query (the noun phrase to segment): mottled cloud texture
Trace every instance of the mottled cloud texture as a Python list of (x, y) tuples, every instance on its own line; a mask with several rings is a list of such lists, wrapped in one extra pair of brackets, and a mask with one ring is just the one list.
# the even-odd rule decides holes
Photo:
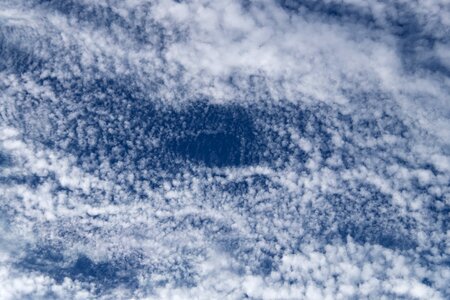
[(133, 0), (0, 0), (0, 299), (450, 299), (450, 3), (446, 0), (322, 0), (162, 1)]

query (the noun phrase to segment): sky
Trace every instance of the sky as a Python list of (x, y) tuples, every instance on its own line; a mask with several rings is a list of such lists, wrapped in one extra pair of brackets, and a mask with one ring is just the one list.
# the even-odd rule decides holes
[(36, 299), (450, 299), (450, 3), (446, 0), (222, 0), (0, 0), (0, 300)]

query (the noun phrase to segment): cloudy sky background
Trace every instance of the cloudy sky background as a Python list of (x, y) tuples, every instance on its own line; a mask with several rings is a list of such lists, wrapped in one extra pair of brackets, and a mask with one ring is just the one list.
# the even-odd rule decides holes
[(450, 95), (450, 5), (447, 0), (411, 1), (308, 0), (248, 1), (40, 0), (0, 0), (0, 299), (334, 299), (365, 298), (448, 299), (450, 295)]

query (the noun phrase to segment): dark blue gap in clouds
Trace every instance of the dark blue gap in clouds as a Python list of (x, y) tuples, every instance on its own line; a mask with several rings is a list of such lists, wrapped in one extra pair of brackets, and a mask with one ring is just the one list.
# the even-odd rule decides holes
[(216, 133), (200, 133), (195, 136), (188, 136), (173, 143), (172, 149), (176, 152), (180, 153), (183, 156), (193, 161), (203, 163), (208, 166), (214, 165), (219, 167), (229, 165), (234, 165), (238, 166), (246, 163), (246, 158), (241, 156), (241, 142), (239, 138), (233, 135), (222, 132)]
[(97, 292), (121, 286), (135, 290), (138, 286), (138, 281), (136, 272), (142, 269), (138, 259), (130, 257), (117, 260), (111, 260), (95, 262), (85, 255), (81, 254), (73, 261), (66, 261), (69, 259), (63, 255), (59, 249), (52, 246), (39, 246), (27, 252), (26, 256), (20, 261), (16, 263), (17, 267), (27, 270), (41, 273), (51, 277), (61, 284), (65, 277), (85, 283), (94, 283), (97, 287)]
[[(243, 106), (225, 104), (221, 105), (211, 104), (205, 101), (197, 101), (181, 109), (166, 106), (158, 108), (151, 100), (138, 98), (125, 90), (121, 85), (111, 82), (106, 84), (112, 87), (112, 95), (105, 100), (95, 99), (82, 108), (74, 107), (79, 113), (79, 117), (61, 125), (64, 132), (73, 137), (48, 137), (48, 144), (53, 144), (73, 154), (79, 159), (79, 165), (88, 164), (95, 168), (97, 163), (107, 160), (114, 166), (120, 163), (144, 166), (150, 169), (162, 169), (171, 172), (187, 166), (186, 162), (209, 167), (242, 166), (257, 164), (263, 159), (262, 152), (266, 149), (265, 139), (254, 125), (250, 111)], [(265, 162), (270, 162), (270, 157), (264, 157)]]
[(187, 108), (180, 113), (170, 114), (174, 118), (170, 121), (174, 126), (171, 127), (177, 131), (172, 131), (172, 138), (167, 141), (165, 146), (168, 151), (176, 157), (180, 157), (194, 163), (198, 163), (210, 167), (239, 166), (245, 166), (259, 163), (262, 158), (262, 153), (265, 149), (265, 145), (257, 132), (252, 120), (250, 113), (243, 107), (232, 105), (218, 105), (203, 103), (197, 103)]

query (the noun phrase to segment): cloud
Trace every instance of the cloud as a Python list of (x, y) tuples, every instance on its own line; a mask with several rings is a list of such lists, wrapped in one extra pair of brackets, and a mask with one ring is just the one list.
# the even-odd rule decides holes
[(0, 293), (5, 299), (26, 298), (179, 298), (282, 299), (349, 298), (391, 298), (444, 299), (449, 297), (448, 239), (449, 173), (448, 44), (449, 21), (445, 1), (420, 2), (394, 1), (190, 1), (3, 1), (0, 5), (0, 225)]

